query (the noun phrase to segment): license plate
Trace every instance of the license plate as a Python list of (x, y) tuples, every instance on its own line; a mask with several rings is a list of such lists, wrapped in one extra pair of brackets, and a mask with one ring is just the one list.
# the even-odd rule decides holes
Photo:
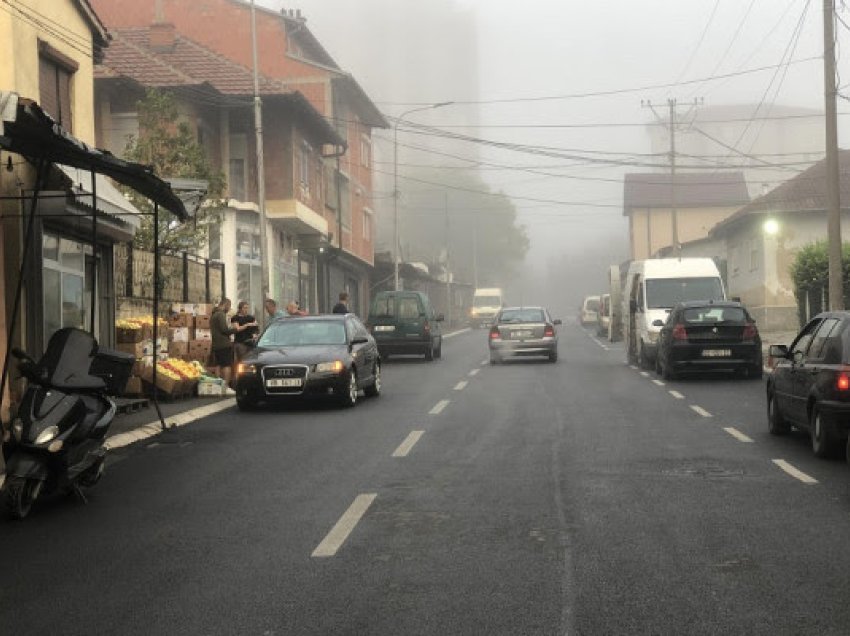
[(524, 339), (533, 337), (533, 332), (529, 330), (522, 330), (513, 332), (513, 337), (517, 339)]
[(290, 388), (301, 387), (303, 380), (300, 378), (287, 378), (285, 379), (270, 379), (266, 381), (266, 386), (270, 388)]
[(374, 331), (377, 332), (387, 332), (394, 331), (395, 327), (391, 325), (378, 325), (374, 327)]
[(707, 349), (702, 351), (702, 357), (731, 357), (731, 349)]

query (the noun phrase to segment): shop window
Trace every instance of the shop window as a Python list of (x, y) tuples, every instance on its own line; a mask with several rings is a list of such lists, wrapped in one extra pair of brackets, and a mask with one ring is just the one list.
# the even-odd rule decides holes
[(44, 336), (46, 341), (58, 329), (69, 327), (88, 329), (90, 316), (87, 307), (91, 297), (91, 276), (86, 267), (86, 259), (91, 253), (90, 247), (76, 241), (45, 233), (42, 242), (43, 270), (42, 280), (43, 294)]

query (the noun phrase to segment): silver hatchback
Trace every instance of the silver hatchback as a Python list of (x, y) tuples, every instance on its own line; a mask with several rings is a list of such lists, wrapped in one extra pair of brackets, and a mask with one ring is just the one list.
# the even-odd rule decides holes
[(561, 320), (553, 320), (546, 309), (542, 307), (509, 307), (501, 309), (496, 316), (488, 334), (489, 354), (490, 364), (496, 364), (509, 357), (530, 356), (546, 356), (550, 362), (556, 362), (558, 357), (558, 336), (554, 326), (561, 325)]

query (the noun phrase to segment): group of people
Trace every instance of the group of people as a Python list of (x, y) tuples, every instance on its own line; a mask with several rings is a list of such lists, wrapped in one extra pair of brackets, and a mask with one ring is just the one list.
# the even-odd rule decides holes
[[(232, 369), (234, 363), (245, 357), (252, 347), (259, 333), (259, 324), (255, 317), (249, 313), (249, 302), (239, 301), (236, 312), (228, 321), (227, 314), (231, 311), (232, 304), (230, 299), (224, 297), (212, 312), (211, 321), (213, 366), (211, 370), (230, 386), (233, 374)], [(308, 311), (301, 309), (299, 301), (290, 301), (283, 310), (279, 309), (276, 301), (270, 298), (265, 300), (264, 305), (269, 321), (289, 317), (308, 316)], [(342, 291), (339, 295), (339, 301), (334, 307), (331, 313), (340, 314), (349, 313), (349, 295)]]

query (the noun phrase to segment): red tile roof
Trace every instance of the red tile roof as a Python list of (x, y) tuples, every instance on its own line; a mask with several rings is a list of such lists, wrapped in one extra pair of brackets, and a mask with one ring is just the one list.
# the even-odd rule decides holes
[[(693, 173), (681, 173), (676, 175), (675, 184), (675, 199), (677, 207), (725, 207), (743, 205), (750, 201), (743, 172), (722, 172), (713, 174)], [(671, 208), (671, 175), (662, 173), (634, 173), (624, 175), (624, 216), (629, 216), (633, 208)]]

